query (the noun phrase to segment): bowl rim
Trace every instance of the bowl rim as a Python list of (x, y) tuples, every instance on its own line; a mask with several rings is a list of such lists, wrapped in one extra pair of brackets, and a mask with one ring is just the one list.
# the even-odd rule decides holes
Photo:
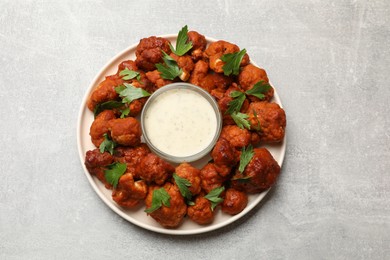
[[(159, 156), (166, 160), (176, 163), (193, 162), (207, 155), (211, 151), (218, 139), (220, 135), (222, 128), (222, 116), (218, 104), (214, 98), (207, 92), (201, 88), (195, 85), (189, 83), (183, 82), (177, 82), (175, 83), (168, 84), (163, 87), (158, 89), (150, 96), (148, 98), (142, 109), (140, 119), (143, 139), (151, 150)], [(145, 124), (145, 118), (147, 111), (156, 99), (162, 94), (177, 89), (181, 89), (190, 90), (199, 94), (210, 104), (215, 114), (216, 118), (216, 130), (210, 143), (205, 147), (201, 150), (193, 154), (185, 156), (175, 156), (161, 150), (155, 146), (148, 136)]]

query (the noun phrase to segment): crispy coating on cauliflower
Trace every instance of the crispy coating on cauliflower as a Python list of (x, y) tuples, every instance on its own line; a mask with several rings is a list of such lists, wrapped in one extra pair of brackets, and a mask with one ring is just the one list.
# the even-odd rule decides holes
[(286, 116), (284, 111), (277, 103), (261, 102), (252, 102), (248, 109), (249, 121), (252, 129), (257, 130), (261, 141), (269, 143), (274, 143), (281, 142), (283, 139), (285, 134), (286, 120)]
[(125, 146), (117, 147), (114, 151), (114, 161), (122, 163), (126, 163), (128, 172), (132, 172), (135, 178), (139, 178), (139, 177), (136, 170), (141, 161), (146, 155), (150, 153), (150, 150), (146, 144), (140, 144), (139, 146), (135, 147), (123, 147)]
[(139, 205), (139, 203), (143, 201), (147, 194), (148, 190), (148, 186), (143, 180), (135, 181), (134, 180), (132, 173), (128, 172), (123, 175), (119, 179), (117, 188), (113, 190), (112, 197), (115, 202), (119, 205), (126, 208), (133, 208)]
[(219, 166), (223, 165), (228, 167), (232, 167), (237, 164), (238, 159), (237, 152), (231, 144), (225, 138), (221, 137), (217, 142), (214, 147), (211, 153), (211, 157), (213, 158), (215, 164)]
[(95, 149), (86, 152), (85, 163), (85, 165), (90, 174), (95, 176), (104, 184), (106, 188), (111, 188), (111, 185), (106, 181), (105, 176), (104, 170), (106, 167), (114, 162), (114, 159), (112, 155), (107, 152), (102, 153), (101, 154), (99, 149)]
[(114, 76), (109, 76), (105, 78), (105, 80), (100, 83), (92, 92), (87, 102), (87, 107), (88, 105), (89, 110), (94, 111), (95, 108), (98, 104), (113, 100), (115, 100), (118, 98), (118, 94), (116, 93), (115, 88), (119, 85), (123, 84), (123, 80), (119, 77), (116, 75), (112, 75)]
[(156, 69), (155, 64), (157, 63), (161, 63), (163, 55), (162, 50), (168, 54), (172, 53), (169, 47), (169, 40), (160, 37), (152, 36), (150, 37), (141, 39), (140, 42), (136, 48), (136, 61), (135, 59), (136, 64), (139, 68), (144, 70), (149, 71)]
[(191, 57), (193, 61), (197, 61), (203, 58), (203, 53), (207, 45), (207, 42), (205, 36), (195, 31), (190, 31), (186, 34), (188, 35), (188, 40), (192, 42), (193, 47), (192, 48), (190, 51)]
[[(240, 49), (237, 45), (230, 43), (226, 41), (220, 40), (221, 41), (217, 41), (210, 44), (205, 51), (206, 56), (209, 58), (209, 63), (210, 69), (218, 73), (223, 73), (223, 67), (226, 63), (221, 60), (222, 55), (228, 54), (235, 53), (240, 51)], [(249, 64), (249, 55), (245, 54), (240, 64), (240, 66), (244, 66), (248, 64)]]
[(201, 186), (203, 190), (207, 193), (208, 193), (215, 188), (217, 188), (223, 186), (224, 180), (225, 182), (228, 178), (223, 176), (218, 173), (218, 167), (213, 163), (208, 163), (208, 164), (204, 166), (201, 170), (200, 177), (201, 175)]
[[(187, 211), (187, 206), (177, 186), (169, 182), (166, 182), (163, 187), (170, 197), (169, 201), (170, 207), (163, 205), (158, 209), (148, 214), (164, 227), (169, 228), (174, 228), (179, 226), (182, 222), (185, 215)], [(146, 208), (150, 208), (152, 204), (153, 195), (153, 191), (161, 187), (154, 185), (149, 187), (149, 191), (147, 196), (145, 200)]]
[(231, 183), (233, 188), (244, 191), (248, 193), (259, 193), (264, 191), (270, 188), (276, 181), (280, 173), (280, 167), (271, 154), (266, 148), (255, 148), (253, 157), (241, 174), (237, 168), (235, 175), (232, 177), (232, 181)]
[(100, 145), (104, 140), (104, 134), (109, 133), (109, 126), (108, 122), (116, 118), (115, 114), (113, 110), (106, 110), (102, 112), (95, 118), (95, 119), (91, 125), (90, 129), (90, 133), (92, 143), (97, 147), (101, 146)]
[(202, 196), (197, 196), (194, 202), (194, 205), (189, 206), (187, 210), (187, 214), (190, 219), (195, 222), (201, 225), (205, 225), (209, 224), (214, 221), (215, 211), (211, 210), (211, 202)]
[(128, 146), (132, 146), (134, 147), (140, 144), (141, 138), (142, 133), (140, 124), (138, 120), (132, 117), (123, 118), (113, 119), (109, 121), (109, 127), (111, 134), (112, 140), (121, 145)]
[(225, 193), (224, 200), (221, 205), (221, 210), (226, 213), (231, 215), (235, 215), (241, 212), (247, 206), (248, 200), (248, 195), (244, 192), (231, 188), (229, 188)]
[(143, 157), (138, 166), (136, 172), (137, 176), (149, 183), (153, 182), (159, 185), (163, 185), (166, 180), (170, 178), (175, 169), (173, 166), (156, 155), (152, 153), (150, 153)]
[(194, 167), (187, 163), (181, 163), (175, 170), (176, 174), (180, 177), (188, 180), (191, 184), (192, 185), (188, 188), (192, 195), (194, 196), (200, 193), (201, 189), (200, 182), (201, 182), (200, 175), (200, 170)]
[(224, 138), (226, 140), (236, 149), (240, 149), (247, 146), (251, 143), (251, 136), (252, 138), (251, 132), (246, 129), (242, 129), (236, 125), (228, 125), (223, 127), (221, 133), (220, 138)]
[[(240, 73), (239, 72), (238, 81), (239, 85), (246, 91), (252, 89), (255, 84), (260, 81), (262, 81), (269, 84), (269, 80), (266, 71), (251, 64), (246, 65), (248, 66), (243, 67)], [(254, 96), (249, 96), (250, 100), (255, 102), (256, 101), (267, 101), (271, 100), (274, 94), (274, 89), (271, 87), (266, 93), (264, 93), (265, 97), (264, 98), (260, 100), (260, 99)]]

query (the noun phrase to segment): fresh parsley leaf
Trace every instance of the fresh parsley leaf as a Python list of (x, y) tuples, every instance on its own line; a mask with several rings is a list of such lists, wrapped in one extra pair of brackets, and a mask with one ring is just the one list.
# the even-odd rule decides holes
[(244, 55), (246, 54), (246, 49), (242, 49), (241, 51), (235, 53), (231, 53), (223, 55), (221, 58), (222, 61), (226, 63), (225, 64), (222, 68), (224, 72), (224, 75), (228, 76), (232, 74), (234, 75), (238, 75), (239, 74), (240, 64)]
[(250, 124), (248, 119), (249, 117), (248, 115), (243, 113), (237, 112), (233, 112), (231, 115), (232, 119), (235, 121), (236, 125), (242, 129), (246, 128), (249, 129), (250, 129)]
[(161, 77), (165, 79), (173, 80), (174, 79), (182, 74), (182, 70), (179, 67), (176, 61), (166, 53), (163, 50), (163, 59), (165, 64), (158, 63), (156, 66), (157, 70), (161, 73)]
[(256, 127), (252, 127), (257, 131), (261, 131), (261, 127), (260, 122), (258, 118), (257, 114), (255, 110), (253, 110), (253, 114), (257, 122), (257, 126)]
[(113, 155), (114, 148), (116, 147), (116, 143), (109, 138), (106, 132), (103, 136), (104, 137), (104, 141), (101, 143), (99, 147), (100, 153), (104, 153), (106, 151)]
[(127, 166), (125, 163), (120, 163), (116, 162), (108, 166), (108, 169), (104, 170), (105, 174), (105, 178), (109, 184), (110, 183), (115, 189), (117, 187), (120, 177), (126, 172)]
[(156, 210), (160, 208), (163, 205), (167, 206), (165, 207), (170, 207), (170, 196), (164, 188), (162, 186), (162, 188), (154, 190), (153, 192), (152, 199), (152, 203), (151, 207), (145, 210), (146, 213), (151, 213)]
[(121, 109), (121, 113), (120, 118), (124, 118), (129, 115), (130, 111), (130, 108), (128, 107), (126, 108), (122, 110)]
[(119, 108), (123, 106), (123, 103), (118, 101), (109, 101), (98, 104), (94, 109), (94, 117), (97, 118), (95, 117), (103, 111), (106, 110), (114, 109), (115, 108)]
[(254, 154), (254, 153), (252, 145), (250, 145), (245, 148), (245, 147), (242, 148), (241, 157), (240, 155), (239, 171), (242, 173), (247, 165), (251, 160)]
[(119, 75), (122, 76), (123, 81), (124, 80), (129, 80), (135, 78), (139, 81), (140, 81), (141, 77), (140, 73), (136, 71), (130, 70), (126, 67), (124, 70), (120, 71)]
[(239, 112), (246, 98), (245, 94), (239, 91), (232, 91), (230, 95), (233, 99), (233, 100), (229, 102), (227, 111), (224, 113), (231, 114), (235, 112)]
[(125, 103), (130, 103), (134, 100), (141, 98), (150, 96), (151, 94), (143, 89), (141, 88), (137, 88), (130, 84), (126, 83), (124, 83), (124, 84), (115, 88), (115, 91), (119, 94), (122, 99), (122, 102)]
[(220, 186), (222, 187), (215, 188), (208, 193), (204, 198), (208, 199), (211, 203), (211, 210), (213, 211), (217, 205), (223, 201), (223, 199), (219, 197), (220, 195), (224, 190), (225, 189), (224, 186)]
[(170, 48), (172, 52), (179, 56), (181, 56), (188, 52), (193, 46), (191, 41), (187, 42), (188, 41), (188, 37), (187, 32), (188, 34), (188, 28), (186, 24), (179, 32), (177, 38), (176, 45), (176, 49), (174, 49), (172, 45), (169, 43)]
[(186, 179), (179, 176), (175, 173), (173, 175), (174, 180), (178, 187), (182, 196), (187, 200), (185, 201), (190, 201), (192, 197), (192, 195), (189, 189), (187, 188), (190, 187), (192, 185), (191, 182)]
[(246, 94), (254, 96), (260, 98), (258, 99), (262, 99), (266, 96), (264, 94), (269, 90), (271, 89), (271, 86), (267, 83), (261, 80), (262, 81), (257, 82), (253, 87), (253, 88), (246, 91)]
[(250, 176), (243, 176), (245, 177), (234, 178), (230, 179), (233, 181), (237, 181), (241, 183), (247, 183), (251, 180), (248, 180), (252, 177)]

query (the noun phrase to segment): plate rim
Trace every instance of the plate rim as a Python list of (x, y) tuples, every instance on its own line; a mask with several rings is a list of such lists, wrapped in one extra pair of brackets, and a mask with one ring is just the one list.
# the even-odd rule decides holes
[[(108, 207), (120, 216), (129, 222), (144, 229), (158, 233), (173, 235), (189, 235), (206, 233), (215, 230), (219, 229), (232, 223), (246, 215), (262, 201), (272, 187), (269, 189), (257, 195), (250, 205), (247, 205), (245, 209), (239, 213), (222, 222), (205, 226), (201, 225), (196, 229), (181, 230), (179, 229), (168, 229), (161, 227), (151, 226), (141, 222), (127, 214), (123, 211), (104, 195), (98, 187), (94, 179), (88, 171), (84, 163), (85, 156), (81, 143), (82, 138), (81, 137), (82, 133), (81, 129), (82, 123), (82, 119), (85, 117), (84, 112), (86, 108), (87, 101), (92, 91), (101, 78), (105, 76), (104, 73), (111, 66), (118, 66), (114, 62), (129, 52), (134, 51), (138, 44), (138, 43), (131, 45), (118, 53), (107, 62), (105, 64), (94, 77), (86, 90), (79, 109), (77, 124), (77, 144), (80, 162), (84, 171), (84, 174), (95, 192)], [(283, 140), (281, 143), (280, 158), (278, 163), (281, 168), (284, 160), (286, 149), (286, 133)], [(177, 37), (176, 33), (156, 36), (166, 38), (171, 41), (173, 37), (175, 41)], [(275, 87), (274, 100), (282, 108), (282, 103)], [(205, 36), (208, 43), (219, 41), (216, 39), (211, 37)], [(252, 65), (259, 67), (256, 63), (251, 60)], [(149, 217), (146, 214), (145, 212), (145, 217)]]

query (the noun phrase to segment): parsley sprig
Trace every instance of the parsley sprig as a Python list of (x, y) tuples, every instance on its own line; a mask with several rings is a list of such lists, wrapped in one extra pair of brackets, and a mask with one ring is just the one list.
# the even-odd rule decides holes
[(241, 51), (235, 53), (231, 53), (225, 54), (222, 56), (221, 55), (221, 60), (226, 63), (225, 64), (222, 68), (224, 73), (224, 75), (228, 76), (232, 74), (234, 75), (238, 75), (239, 74), (240, 64), (244, 55), (246, 54), (246, 49), (242, 49)]
[(96, 118), (97, 115), (101, 113), (101, 112), (105, 110), (109, 110), (111, 109), (123, 107), (125, 105), (121, 102), (117, 101), (106, 101), (108, 102), (99, 103), (99, 104), (95, 106), (94, 111), (94, 117)]
[(170, 198), (171, 198), (167, 191), (162, 187), (162, 188), (154, 190), (153, 192), (152, 199), (152, 203), (150, 208), (146, 209), (145, 210), (146, 213), (151, 213), (158, 209), (163, 205), (167, 207), (170, 207)]
[(125, 163), (120, 163), (116, 162), (107, 166), (108, 169), (104, 170), (105, 174), (105, 178), (109, 184), (110, 183), (115, 189), (117, 187), (120, 177), (126, 172), (127, 166)]
[(235, 112), (231, 114), (232, 119), (233, 119), (237, 126), (241, 128), (242, 129), (247, 128), (245, 129), (250, 129), (250, 127), (249, 116), (247, 114), (239, 112)]
[(254, 154), (253, 147), (252, 145), (248, 145), (247, 147), (243, 147), (242, 150), (240, 158), (239, 168), (238, 170), (242, 173), (245, 169), (248, 164), (251, 160)]
[(208, 199), (211, 203), (211, 210), (213, 211), (218, 204), (224, 201), (223, 200), (223, 199), (219, 197), (221, 193), (225, 190), (224, 186), (220, 186), (222, 187), (215, 188), (208, 193), (204, 198)]
[(262, 99), (265, 97), (265, 93), (271, 89), (271, 85), (267, 83), (262, 80), (258, 82), (252, 88), (246, 91), (246, 94), (254, 96), (260, 98), (258, 99)]
[(99, 147), (100, 153), (109, 152), (112, 156), (115, 148), (117, 144), (112, 140), (111, 140), (107, 134), (106, 132), (103, 136), (104, 138), (103, 142), (101, 143)]
[(115, 88), (115, 90), (119, 95), (122, 99), (122, 102), (130, 104), (132, 101), (137, 99), (150, 96), (151, 94), (145, 90), (141, 88), (137, 88), (130, 84), (126, 83)]
[(188, 37), (187, 32), (188, 34), (188, 28), (186, 24), (179, 32), (177, 38), (176, 44), (176, 48), (172, 48), (174, 47), (169, 43), (170, 48), (172, 52), (179, 56), (181, 56), (188, 52), (193, 46), (191, 41), (188, 41)]
[(186, 199), (187, 203), (187, 204), (191, 204), (192, 194), (188, 187), (191, 187), (191, 182), (186, 179), (179, 176), (175, 173), (173, 175), (174, 180), (178, 187), (182, 196)]
[(182, 69), (180, 69), (177, 63), (173, 58), (163, 51), (163, 58), (164, 64), (159, 63), (157, 64), (156, 65), (157, 70), (161, 73), (161, 76), (162, 78), (172, 80), (179, 76), (183, 73)]
[[(255, 84), (252, 88), (244, 93), (239, 91), (234, 91), (229, 95), (234, 99), (228, 103), (228, 108), (226, 113), (231, 115), (231, 116), (237, 125), (238, 126), (243, 129), (245, 128), (250, 129), (249, 116), (243, 113), (240, 113), (241, 108), (246, 98), (246, 95), (250, 95), (255, 96), (261, 99), (265, 98), (265, 93), (270, 90), (271, 86), (267, 83), (261, 80)], [(260, 124), (255, 111), (254, 112), (258, 124), (255, 130), (261, 131)]]
[(132, 70), (131, 70), (126, 67), (125, 69), (119, 72), (119, 75), (123, 77), (121, 78), (124, 80), (130, 80), (135, 78), (139, 81), (141, 80), (141, 76), (139, 72)]
[(227, 111), (226, 112), (226, 113), (231, 114), (235, 112), (239, 112), (246, 98), (245, 94), (243, 92), (237, 91), (233, 91), (230, 95), (233, 99), (233, 100), (229, 102)]

